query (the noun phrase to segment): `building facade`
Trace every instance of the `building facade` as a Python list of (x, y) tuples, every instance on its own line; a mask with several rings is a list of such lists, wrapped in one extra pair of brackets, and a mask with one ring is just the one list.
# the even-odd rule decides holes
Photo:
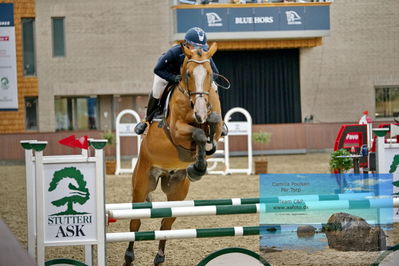
[[(14, 1), (16, 26), (19, 106), (18, 111), (1, 111), (0, 132), (22, 132), (33, 129), (43, 132), (63, 130), (113, 129), (115, 116), (123, 109), (134, 109), (144, 117), (147, 97), (152, 85), (153, 68), (159, 56), (181, 37), (176, 33), (176, 8), (174, 1), (142, 0), (131, 1), (127, 0), (108, 1), (102, 0), (72, 1), (50, 0)], [(252, 109), (257, 124), (300, 123), (306, 121), (315, 123), (348, 122), (357, 121), (365, 109), (374, 118), (389, 120), (399, 112), (399, 103), (395, 100), (399, 92), (399, 22), (394, 11), (399, 9), (399, 2), (395, 0), (378, 1), (372, 0), (336, 0), (332, 3), (306, 3), (301, 5), (328, 5), (330, 27), (328, 36), (266, 37), (250, 35), (234, 39), (215, 34), (209, 34), (210, 40), (218, 42), (219, 50), (214, 57), (220, 71), (232, 82), (232, 88), (228, 91), (221, 90), (221, 97), (226, 109), (234, 105)], [(22, 33), (21, 24), (22, 18), (34, 18), (34, 36), (36, 73), (31, 76), (23, 76)], [(25, 106), (30, 97), (38, 97), (37, 110), (37, 128), (26, 126), (27, 115)], [(241, 7), (256, 8), (255, 4), (241, 5)], [(209, 4), (206, 8), (221, 8), (216, 5)], [(285, 4), (269, 3), (264, 5), (276, 6)], [(286, 4), (297, 8), (299, 4)]]
[[(35, 61), (34, 56), (34, 52), (35, 48), (34, 44), (35, 24), (34, 26), (35, 10), (35, 0), (5, 0), (0, 2), (1, 8), (8, 9), (7, 6), (12, 7), (10, 11), (13, 16), (15, 36), (9, 36), (6, 33), (0, 41), (5, 44), (15, 37), (15, 51), (7, 51), (7, 49), (0, 51), (0, 59), (4, 62), (10, 59), (10, 53), (16, 53), (15, 62), (10, 63), (15, 64), (16, 68), (17, 85), (15, 89), (17, 89), (17, 105), (11, 109), (0, 106), (0, 133), (6, 133), (21, 132), (38, 129), (36, 117), (38, 98), (38, 81), (35, 66), (31, 63)], [(5, 76), (6, 70), (0, 67), (0, 75), (2, 79)], [(1, 88), (3, 91), (7, 88)]]

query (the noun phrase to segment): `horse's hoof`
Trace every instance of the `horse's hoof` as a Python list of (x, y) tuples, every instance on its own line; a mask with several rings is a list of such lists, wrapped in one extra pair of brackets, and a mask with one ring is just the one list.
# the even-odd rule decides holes
[(206, 167), (205, 170), (201, 171), (196, 168), (193, 164), (187, 167), (187, 174), (190, 181), (193, 182), (200, 180), (202, 177), (202, 176), (206, 174)]
[(207, 119), (207, 122), (213, 124), (219, 123), (222, 119), (220, 114), (218, 114), (215, 112), (211, 112)]
[(125, 258), (124, 256), (125, 262), (123, 265), (124, 266), (130, 266), (134, 265), (132, 263), (135, 257), (134, 255), (134, 251), (132, 250), (126, 249), (125, 254)]
[(154, 260), (154, 265), (159, 266), (159, 265), (163, 265), (163, 264), (165, 261), (165, 256), (166, 255), (162, 256), (158, 254), (157, 254)]
[(202, 129), (198, 128), (194, 128), (192, 134), (192, 138), (197, 145), (201, 145), (206, 143), (207, 139), (205, 132)]
[(211, 149), (207, 150), (206, 151), (206, 155), (209, 155), (207, 156), (214, 154), (216, 151), (216, 145), (208, 143), (206, 144), (209, 145), (207, 144), (212, 145)]

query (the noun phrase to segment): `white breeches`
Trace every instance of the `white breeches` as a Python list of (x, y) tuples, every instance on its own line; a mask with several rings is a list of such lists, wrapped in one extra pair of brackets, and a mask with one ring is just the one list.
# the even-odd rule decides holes
[(153, 82), (152, 93), (153, 97), (157, 99), (161, 99), (160, 98), (168, 83), (169, 82), (164, 79), (155, 74), (154, 73), (154, 78)]

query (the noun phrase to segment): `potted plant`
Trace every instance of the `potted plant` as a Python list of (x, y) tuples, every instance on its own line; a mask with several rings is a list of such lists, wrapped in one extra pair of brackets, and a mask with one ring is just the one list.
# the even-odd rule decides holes
[(115, 143), (115, 136), (113, 132), (111, 131), (107, 131), (103, 133), (102, 138), (107, 140), (107, 144), (105, 148), (105, 156), (106, 160), (105, 164), (106, 168), (106, 174), (110, 175), (115, 173), (116, 167), (116, 161), (114, 157), (112, 155), (112, 149)]
[[(349, 157), (351, 153), (345, 149), (340, 149), (331, 153), (330, 158), (329, 164), (331, 172), (338, 173), (338, 174), (345, 173), (345, 172), (353, 167), (353, 163), (351, 158)], [(349, 156), (347, 157), (339, 157), (341, 156)]]
[(341, 175), (353, 167), (353, 163), (351, 158), (350, 157), (351, 153), (345, 149), (339, 149), (339, 150), (332, 152), (330, 156), (329, 167), (330, 165), (330, 172), (335, 173), (335, 177), (337, 182), (338, 188), (336, 191), (338, 193), (344, 193), (348, 185), (345, 179), (345, 176)]
[[(258, 143), (264, 145), (268, 144), (270, 142), (272, 134), (270, 132), (260, 131), (258, 132), (254, 132), (252, 135), (253, 144), (254, 143)], [(254, 161), (255, 165), (255, 174), (267, 173), (268, 171), (267, 166), (268, 168), (268, 162), (266, 158), (262, 156), (260, 157)]]

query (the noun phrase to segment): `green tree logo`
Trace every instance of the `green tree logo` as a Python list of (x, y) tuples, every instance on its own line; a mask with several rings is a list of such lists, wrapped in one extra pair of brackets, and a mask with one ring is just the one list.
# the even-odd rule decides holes
[(78, 185), (78, 187), (71, 183), (70, 182), (68, 186), (69, 190), (69, 195), (57, 200), (51, 202), (54, 206), (59, 207), (67, 204), (67, 210), (65, 211), (53, 214), (51, 215), (70, 215), (87, 214), (87, 212), (78, 212), (73, 209), (73, 204), (78, 203), (82, 205), (90, 199), (90, 195), (89, 191), (86, 186), (86, 181), (84, 181), (84, 177), (80, 171), (74, 167), (67, 167), (55, 172), (51, 181), (49, 187), (48, 191), (50, 192), (55, 190), (59, 184), (60, 181), (66, 178), (70, 178), (75, 180)]
[[(399, 155), (395, 155), (393, 159), (392, 163), (390, 167), (389, 173), (394, 173), (396, 171), (399, 164)], [(394, 181), (393, 184), (395, 187), (399, 187), (399, 181)], [(393, 193), (393, 195), (399, 195), (399, 193)]]

